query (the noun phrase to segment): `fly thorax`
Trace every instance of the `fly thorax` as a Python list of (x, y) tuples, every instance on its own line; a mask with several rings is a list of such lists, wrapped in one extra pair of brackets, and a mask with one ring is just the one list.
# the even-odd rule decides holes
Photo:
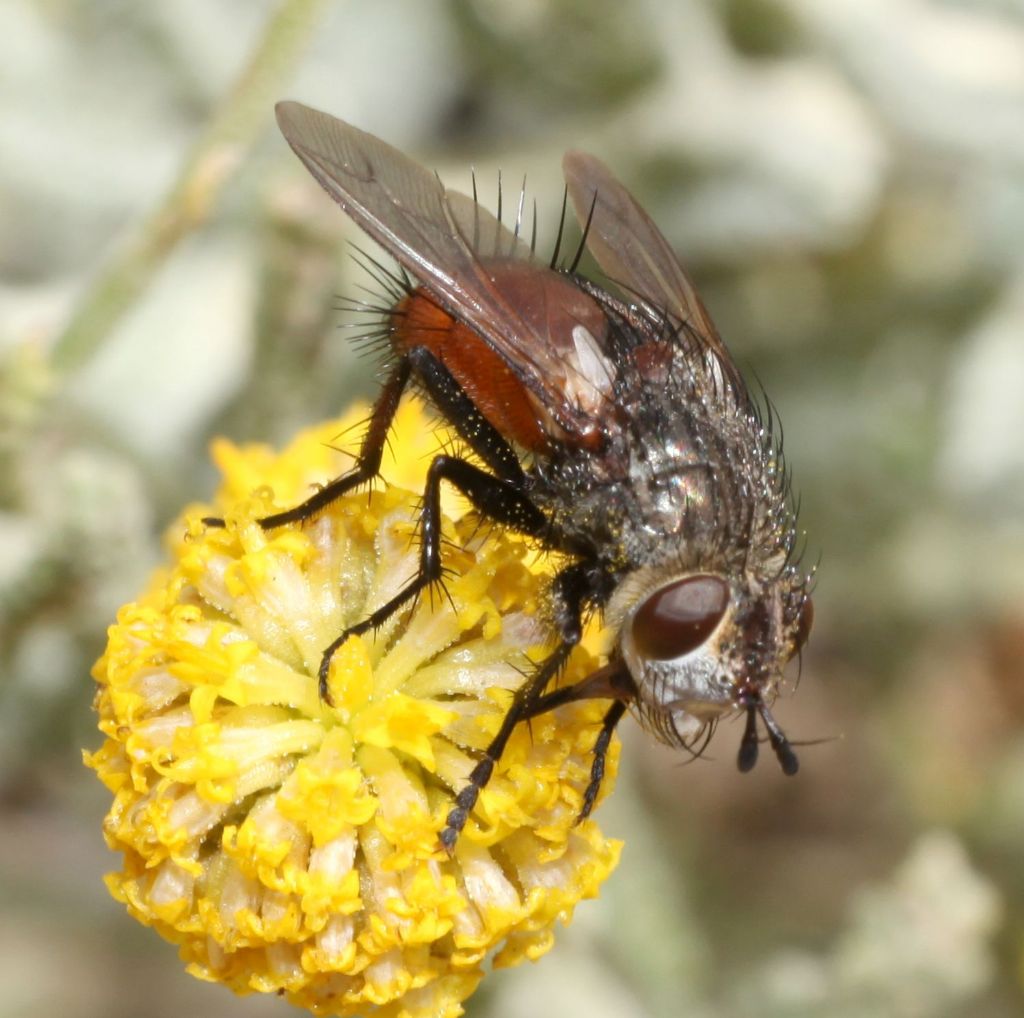
[(638, 508), (638, 517), (648, 531), (660, 541), (675, 536), (694, 538), (713, 524), (713, 476), (690, 442), (678, 440), (642, 450), (633, 456), (630, 463), (630, 485)]

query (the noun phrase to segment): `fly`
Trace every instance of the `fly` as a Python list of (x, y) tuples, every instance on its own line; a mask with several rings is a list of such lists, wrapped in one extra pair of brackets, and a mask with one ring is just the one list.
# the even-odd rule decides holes
[[(501, 725), (457, 796), (439, 840), (450, 853), (517, 724), (568, 702), (592, 698), (611, 700), (598, 735), (580, 819), (590, 814), (600, 787), (612, 733), (628, 708), (663, 743), (699, 753), (719, 719), (740, 712), (746, 719), (736, 762), (742, 772), (756, 764), (762, 729), (785, 774), (797, 773), (798, 757), (770, 710), (785, 666), (808, 638), (813, 616), (808, 577), (795, 561), (796, 515), (771, 413), (758, 408), (689, 279), (661, 232), (621, 183), (594, 156), (570, 151), (563, 160), (567, 194), (584, 229), (585, 243), (613, 290), (539, 258), (532, 245), (470, 198), (445, 188), (436, 175), (370, 134), (295, 102), (277, 104), (277, 122), (291, 147), (325, 191), (402, 266), (401, 293), (383, 323), (391, 353), (389, 372), (375, 403), (355, 466), (301, 504), (260, 520), (265, 529), (308, 520), (342, 494), (377, 477), (388, 433), (403, 393), (414, 382), (484, 466), (450, 453), (433, 458), (425, 480), (418, 573), (403, 589), (325, 648), (319, 670), (319, 694), (328, 703), (331, 656), (348, 638), (374, 630), (442, 577), (439, 485), (455, 486), (481, 515), (566, 556), (547, 594), (557, 645), (516, 692)], [(548, 689), (582, 637), (584, 618), (600, 611), (616, 635), (609, 663), (576, 684)]]

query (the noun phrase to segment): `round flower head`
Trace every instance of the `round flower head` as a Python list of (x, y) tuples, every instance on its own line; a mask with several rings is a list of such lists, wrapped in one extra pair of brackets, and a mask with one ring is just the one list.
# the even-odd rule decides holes
[[(318, 1015), (455, 1017), (482, 977), (486, 955), (498, 966), (537, 958), (551, 946), (555, 921), (567, 921), (579, 899), (592, 896), (616, 863), (619, 845), (604, 838), (591, 820), (576, 824), (590, 774), (591, 752), (607, 702), (573, 703), (518, 728), (449, 858), (437, 840), (445, 819), (532, 660), (538, 660), (550, 635), (543, 621), (545, 565), (513, 534), (476, 532), (477, 520), (446, 521), (446, 586), (391, 619), (372, 637), (350, 639), (334, 657), (330, 678), (333, 707), (319, 701), (316, 674), (324, 646), (399, 590), (417, 570), (418, 475), (432, 446), (430, 426), (413, 403), (400, 413), (391, 437), (397, 456), (383, 474), (410, 487), (355, 491), (303, 525), (264, 531), (256, 521), (274, 509), (294, 505), (345, 465), (328, 443), (356, 419), (327, 424), (300, 435), (283, 454), (219, 443), (214, 452), (226, 478), (215, 509), (228, 521), (224, 529), (203, 526), (209, 507), (197, 507), (170, 529), (170, 563), (141, 598), (121, 609), (95, 673), (103, 747), (86, 758), (115, 797), (104, 826), (108, 845), (123, 854), (123, 868), (107, 878), (111, 892), (135, 917), (178, 945), (191, 973), (241, 991), (274, 991)], [(580, 679), (597, 661), (581, 649), (562, 681)], [(614, 780), (617, 747), (612, 747), (604, 791)]]

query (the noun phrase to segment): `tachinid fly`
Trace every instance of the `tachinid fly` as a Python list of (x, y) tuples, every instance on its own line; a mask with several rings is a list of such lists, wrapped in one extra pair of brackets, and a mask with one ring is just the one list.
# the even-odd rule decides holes
[[(549, 591), (550, 618), (559, 644), (519, 688), (498, 732), (450, 811), (440, 841), (450, 852), (516, 725), (566, 702), (589, 697), (611, 700), (595, 745), (593, 767), (581, 815), (588, 815), (597, 797), (611, 734), (628, 707), (659, 740), (698, 753), (719, 719), (739, 712), (747, 717), (737, 762), (744, 772), (757, 762), (761, 724), (785, 774), (797, 772), (797, 757), (769, 710), (784, 667), (806, 641), (813, 616), (807, 577), (794, 560), (796, 521), (780, 448), (767, 416), (754, 401), (693, 287), (658, 228), (609, 170), (593, 156), (571, 151), (563, 160), (567, 193), (583, 226), (585, 244), (614, 289), (599, 284), (538, 257), (516, 228), (509, 229), (471, 198), (445, 189), (437, 176), (383, 142), (331, 116), (289, 101), (277, 106), (278, 124), (291, 147), (328, 194), (401, 265), (402, 296), (383, 322), (393, 356), (353, 470), (331, 482), (301, 505), (260, 521), (268, 528), (309, 518), (333, 499), (375, 477), (398, 401), (411, 382), (422, 391), (485, 467), (451, 454), (437, 455), (429, 466), (424, 495), (419, 573), (398, 595), (343, 633), (324, 652), (319, 675), (321, 696), (327, 699), (330, 658), (348, 637), (374, 629), (441, 576), (439, 485), (452, 483), (483, 516), (567, 556)], [(581, 636), (584, 616), (600, 610), (617, 635), (610, 662), (583, 681), (547, 690)]]

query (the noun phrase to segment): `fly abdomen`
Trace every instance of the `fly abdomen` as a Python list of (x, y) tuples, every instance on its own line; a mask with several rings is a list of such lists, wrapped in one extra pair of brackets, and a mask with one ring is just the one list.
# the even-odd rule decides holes
[(548, 437), (542, 427), (525, 387), (505, 359), (497, 353), (471, 328), (449, 314), (421, 288), (416, 288), (398, 303), (391, 314), (391, 343), (397, 353), (406, 353), (414, 347), (426, 347), (442, 362), (482, 414), (504, 437), (529, 452), (541, 452), (548, 448)]

